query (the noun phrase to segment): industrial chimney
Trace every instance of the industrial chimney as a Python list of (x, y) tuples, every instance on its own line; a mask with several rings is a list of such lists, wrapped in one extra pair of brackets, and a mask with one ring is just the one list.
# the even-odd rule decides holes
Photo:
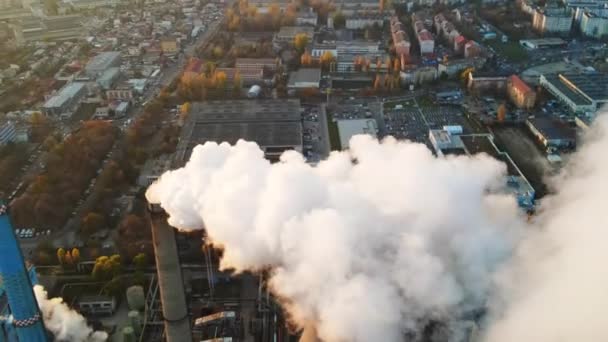
[(3, 255), (0, 259), (0, 273), (7, 296), (9, 307), (13, 317), (13, 324), (17, 333), (18, 340), (21, 342), (48, 342), (47, 335), (34, 293), (31, 281), (25, 265), (22, 253), (14, 233), (14, 229), (9, 217), (7, 205), (0, 201), (0, 251)]
[(156, 264), (165, 331), (165, 337), (167, 342), (175, 342), (192, 341), (192, 336), (185, 296), (182, 274), (178, 256), (174, 230), (167, 222), (167, 216), (163, 209), (158, 205), (154, 204), (148, 204), (148, 211), (149, 219), (151, 224), (155, 251)]

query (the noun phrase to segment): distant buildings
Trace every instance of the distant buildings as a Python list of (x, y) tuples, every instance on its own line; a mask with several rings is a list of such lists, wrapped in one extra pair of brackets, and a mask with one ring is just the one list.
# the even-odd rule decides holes
[(310, 43), (314, 35), (314, 27), (304, 26), (282, 26), (279, 32), (277, 32), (274, 38), (275, 44), (290, 44), (290, 45), (294, 43), (295, 36), (298, 34), (306, 34)]
[(495, 75), (482, 75), (478, 74), (470, 73), (467, 82), (467, 86), (470, 90), (475, 91), (482, 93), (484, 92), (493, 91), (497, 93), (502, 93), (506, 90), (507, 80), (507, 76)]
[(41, 41), (57, 41), (75, 39), (84, 37), (86, 33), (83, 24), (84, 18), (79, 15), (67, 15), (63, 16), (50, 16), (42, 18), (34, 17), (27, 17), (17, 20), (12, 26), (17, 45), (23, 45), (30, 42)]
[(110, 52), (103, 52), (99, 54), (92, 58), (86, 66), (85, 71), (86, 75), (92, 78), (96, 78), (100, 76), (104, 73), (110, 68), (120, 66), (121, 60), (121, 53), (117, 51)]
[(120, 68), (118, 67), (112, 67), (108, 69), (97, 79), (97, 82), (102, 89), (107, 90), (113, 87), (114, 83), (120, 78)]
[(249, 69), (261, 68), (270, 71), (275, 72), (280, 64), (280, 59), (272, 58), (237, 58), (235, 63), (235, 67), (240, 70)]
[(572, 27), (573, 17), (569, 9), (553, 8), (547, 8), (545, 9), (538, 9), (534, 12), (532, 24), (535, 30), (541, 33), (549, 33), (566, 34), (570, 33)]
[(216, 72), (222, 72), (226, 74), (228, 83), (232, 83), (234, 81), (237, 71), (241, 79), (242, 86), (249, 86), (255, 84), (261, 84), (264, 80), (264, 69), (261, 67), (242, 67), (240, 68), (236, 67), (234, 68), (216, 68)]
[(316, 26), (318, 22), (318, 14), (311, 10), (307, 11), (298, 12), (297, 16), (296, 17), (296, 25), (305, 25)]
[(598, 73), (588, 74), (579, 73), (577, 74), (549, 74), (540, 76), (540, 84), (560, 101), (570, 108), (574, 113), (595, 113), (601, 105), (608, 103), (608, 79), (607, 75)]
[[(384, 14), (378, 13), (367, 13), (363, 12), (361, 13), (357, 13), (346, 17), (345, 22), (345, 27), (352, 30), (363, 29), (376, 25), (382, 28), (385, 18)], [(331, 25), (328, 24), (329, 27), (333, 28), (333, 18), (329, 18), (328, 21)]]
[(467, 58), (473, 58), (478, 57), (480, 56), (482, 51), (481, 47), (477, 42), (470, 40), (464, 46), (464, 57)]
[(551, 38), (531, 39), (520, 40), (520, 45), (528, 49), (534, 50), (538, 49), (553, 48), (567, 47), (567, 42), (560, 38), (549, 37)]
[(62, 88), (58, 93), (47, 100), (43, 106), (43, 111), (48, 115), (71, 115), (80, 103), (80, 102), (87, 94), (87, 89), (85, 83), (79, 82), (73, 82)]
[(164, 55), (168, 56), (172, 56), (176, 55), (179, 51), (179, 46), (177, 40), (174, 38), (165, 38), (161, 40), (160, 45), (161, 50)]
[(536, 97), (536, 93), (522, 80), (516, 75), (511, 75), (507, 80), (507, 92), (511, 100), (518, 108), (522, 108), (529, 109), (533, 107), (535, 103)]
[(405, 31), (405, 27), (404, 26), (397, 16), (393, 16), (390, 20), (391, 33), (393, 42), (395, 48), (395, 52), (399, 57), (404, 65), (409, 58), (411, 45), (409, 37)]

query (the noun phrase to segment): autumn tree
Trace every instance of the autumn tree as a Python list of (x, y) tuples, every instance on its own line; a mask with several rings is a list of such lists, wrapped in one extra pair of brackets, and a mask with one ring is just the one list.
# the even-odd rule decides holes
[(313, 63), (313, 58), (311, 54), (306, 50), (301, 56), (300, 61), (301, 65), (304, 66), (311, 66)]
[(222, 47), (220, 46), (215, 46), (212, 51), (213, 57), (217, 59), (219, 59), (223, 57), (224, 55), (224, 51)]
[(57, 251), (57, 259), (59, 263), (63, 265), (65, 262), (65, 257), (66, 253), (65, 249), (61, 248), (58, 248)]
[(136, 269), (139, 270), (144, 270), (147, 265), (147, 257), (145, 253), (138, 253), (133, 259), (133, 264), (134, 264)]
[(85, 235), (90, 235), (103, 228), (105, 224), (105, 220), (104, 216), (98, 213), (93, 212), (89, 212), (83, 217), (82, 222), (81, 230)]
[(382, 81), (380, 75), (377, 74), (374, 81), (373, 86), (374, 90), (377, 92), (381, 90), (382, 86)]
[(294, 46), (298, 52), (302, 53), (305, 49), (309, 42), (309, 39), (307, 34), (303, 33), (297, 33), (294, 39)]
[(503, 123), (505, 120), (507, 111), (506, 106), (503, 102), (498, 108), (497, 111), (497, 121), (501, 123)]
[(323, 67), (327, 69), (329, 69), (329, 67), (331, 64), (331, 63), (335, 62), (335, 58), (333, 54), (329, 51), (325, 51), (321, 56), (320, 58), (320, 62)]
[(71, 256), (74, 264), (78, 264), (80, 261), (80, 252), (78, 248), (73, 248), (71, 252)]
[(71, 252), (71, 251), (67, 250), (65, 256), (65, 264), (68, 265), (72, 266), (74, 263), (73, 258)]
[(239, 92), (241, 89), (243, 85), (242, 82), (242, 78), (239, 71), (237, 70), (234, 75), (233, 78), (233, 87), (235, 92)]
[(395, 73), (399, 73), (401, 69), (401, 64), (399, 58), (395, 58), (393, 62), (393, 70)]

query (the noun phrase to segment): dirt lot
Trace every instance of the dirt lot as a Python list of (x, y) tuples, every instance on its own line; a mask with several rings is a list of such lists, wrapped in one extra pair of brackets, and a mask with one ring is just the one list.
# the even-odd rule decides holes
[(539, 148), (524, 127), (498, 127), (493, 129), (498, 147), (502, 150), (508, 153), (516, 164), (528, 179), (533, 187), (536, 191), (536, 198), (542, 198), (547, 192), (546, 185), (543, 180), (551, 168), (544, 154)]

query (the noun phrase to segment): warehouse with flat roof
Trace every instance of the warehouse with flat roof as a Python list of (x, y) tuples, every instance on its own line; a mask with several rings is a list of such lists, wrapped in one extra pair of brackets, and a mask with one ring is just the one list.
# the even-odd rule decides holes
[(597, 73), (562, 73), (558, 74), (540, 75), (540, 84), (560, 101), (569, 107), (574, 113), (595, 112), (602, 105), (608, 103), (608, 75)]
[(48, 115), (55, 115), (70, 114), (76, 109), (82, 98), (86, 96), (87, 90), (85, 83), (79, 82), (75, 82), (67, 85), (61, 89), (58, 93), (47, 100), (43, 106), (44, 112)]
[(208, 141), (235, 143), (241, 139), (256, 142), (264, 151), (267, 158), (275, 161), (284, 151), (291, 150), (302, 151), (302, 126), (300, 110), (300, 101), (295, 99), (288, 100), (246, 100), (210, 101), (193, 103), (188, 120), (184, 127), (178, 148), (178, 162), (184, 162), (189, 158), (193, 148), (197, 145)]
[(337, 123), (340, 141), (341, 148), (345, 150), (349, 148), (349, 143), (352, 137), (356, 135), (365, 134), (377, 138), (378, 126), (376, 120), (371, 118), (364, 119), (351, 119), (337, 120)]
[(105, 72), (112, 67), (120, 66), (120, 61), (121, 53), (117, 51), (111, 51), (109, 52), (103, 52), (99, 54), (92, 58), (86, 66), (85, 69), (87, 76), (95, 78), (101, 75)]

